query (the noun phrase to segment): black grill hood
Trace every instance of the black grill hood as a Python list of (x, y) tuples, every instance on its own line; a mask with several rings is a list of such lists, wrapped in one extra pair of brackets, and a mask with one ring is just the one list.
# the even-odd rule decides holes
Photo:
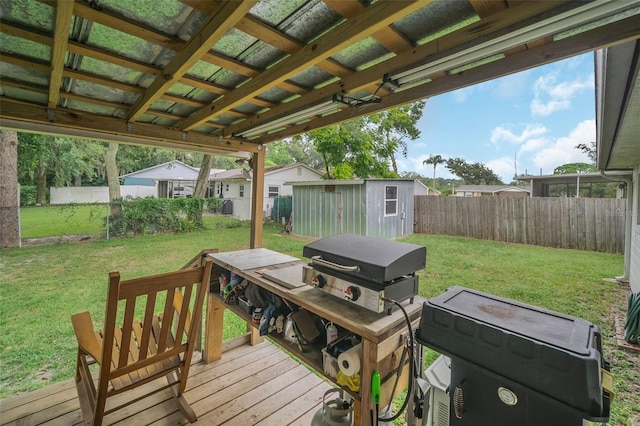
[(407, 243), (386, 240), (352, 234), (339, 234), (317, 240), (303, 247), (303, 256), (310, 259), (315, 256), (320, 256), (323, 260), (345, 266), (359, 266), (359, 271), (351, 273), (355, 277), (379, 283), (384, 283), (425, 268), (426, 264), (426, 247)]

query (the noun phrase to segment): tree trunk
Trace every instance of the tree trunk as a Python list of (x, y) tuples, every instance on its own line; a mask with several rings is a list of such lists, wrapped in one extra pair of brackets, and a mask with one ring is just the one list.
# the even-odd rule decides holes
[(20, 231), (19, 188), (17, 169), (17, 149), (18, 143), (17, 132), (11, 131), (0, 130), (0, 248), (20, 247), (21, 243)]
[(116, 156), (119, 146), (117, 143), (109, 143), (104, 155), (108, 186), (109, 187), (110, 211), (111, 216), (120, 216), (122, 213), (122, 209), (120, 204), (113, 203), (114, 200), (118, 200), (121, 198), (119, 176), (116, 161)]
[(194, 198), (205, 198), (208, 186), (210, 173), (212, 167), (213, 161), (213, 156), (210, 154), (206, 154), (203, 158), (193, 195)]
[(46, 191), (47, 184), (46, 173), (47, 173), (45, 161), (41, 157), (38, 161), (37, 177), (36, 184), (36, 203), (39, 205), (43, 205), (47, 204)]

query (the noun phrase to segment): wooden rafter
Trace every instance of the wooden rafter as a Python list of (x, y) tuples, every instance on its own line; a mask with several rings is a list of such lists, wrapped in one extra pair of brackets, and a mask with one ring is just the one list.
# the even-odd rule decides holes
[[(499, 60), (470, 69), (460, 74), (450, 75), (411, 89), (398, 92), (384, 98), (383, 103), (366, 105), (359, 109), (350, 109), (319, 118), (313, 122), (314, 129), (323, 127), (373, 113), (382, 110), (438, 95), (456, 89), (469, 86), (495, 78), (501, 77), (598, 49), (640, 38), (640, 21), (635, 15), (627, 18), (592, 29), (572, 37), (568, 37), (550, 44), (540, 45), (511, 55), (508, 61)], [(261, 143), (266, 143), (278, 140), (310, 130), (308, 122), (268, 135), (260, 139)]]
[(251, 9), (257, 0), (237, 2), (232, 1), (226, 2), (209, 16), (203, 25), (184, 47), (177, 53), (163, 70), (162, 75), (156, 79), (132, 108), (127, 118), (130, 121), (136, 121), (172, 84), (178, 80), (229, 30)]
[(318, 63), (346, 47), (355, 39), (363, 38), (394, 22), (399, 16), (403, 16), (410, 11), (423, 7), (430, 1), (423, 0), (422, 1), (380, 2), (374, 4), (362, 12), (336, 28), (267, 70), (209, 107), (201, 110), (182, 122), (179, 127), (183, 130), (189, 130), (206, 121), (244, 102), (246, 98), (255, 96), (268, 88), (272, 87), (298, 73), (302, 70)]
[(347, 94), (355, 92), (369, 86), (382, 83), (382, 77), (391, 69), (405, 69), (411, 66), (444, 56), (451, 50), (461, 45), (468, 45), (481, 42), (503, 34), (507, 31), (530, 24), (537, 21), (540, 15), (556, 7), (563, 2), (544, 1), (535, 3), (534, 7), (515, 7), (489, 16), (479, 21), (444, 36), (438, 39), (400, 53), (396, 57), (368, 68), (318, 89), (304, 96), (252, 118), (226, 128), (225, 135), (231, 135), (280, 117), (305, 106), (331, 97), (335, 94)]

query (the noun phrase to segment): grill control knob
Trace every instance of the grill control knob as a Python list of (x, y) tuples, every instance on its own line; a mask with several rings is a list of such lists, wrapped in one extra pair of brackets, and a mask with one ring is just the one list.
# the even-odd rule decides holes
[(349, 286), (345, 291), (345, 298), (353, 302), (357, 301), (361, 294), (361, 291), (359, 287), (353, 286)]
[(314, 286), (318, 288), (322, 288), (325, 286), (326, 282), (326, 278), (323, 276), (319, 274), (313, 277), (311, 281)]

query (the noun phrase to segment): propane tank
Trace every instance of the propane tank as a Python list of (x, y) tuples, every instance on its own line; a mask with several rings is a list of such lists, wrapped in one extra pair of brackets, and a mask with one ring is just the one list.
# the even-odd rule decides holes
[(326, 326), (326, 334), (327, 344), (329, 344), (338, 338), (338, 334), (337, 327), (331, 322), (329, 322)]
[[(335, 388), (326, 391), (323, 397), (323, 406), (315, 413), (310, 426), (353, 426), (353, 400), (344, 400), (344, 390), (339, 388)], [(333, 393), (339, 393), (339, 397), (329, 401), (326, 401), (327, 396)]]

